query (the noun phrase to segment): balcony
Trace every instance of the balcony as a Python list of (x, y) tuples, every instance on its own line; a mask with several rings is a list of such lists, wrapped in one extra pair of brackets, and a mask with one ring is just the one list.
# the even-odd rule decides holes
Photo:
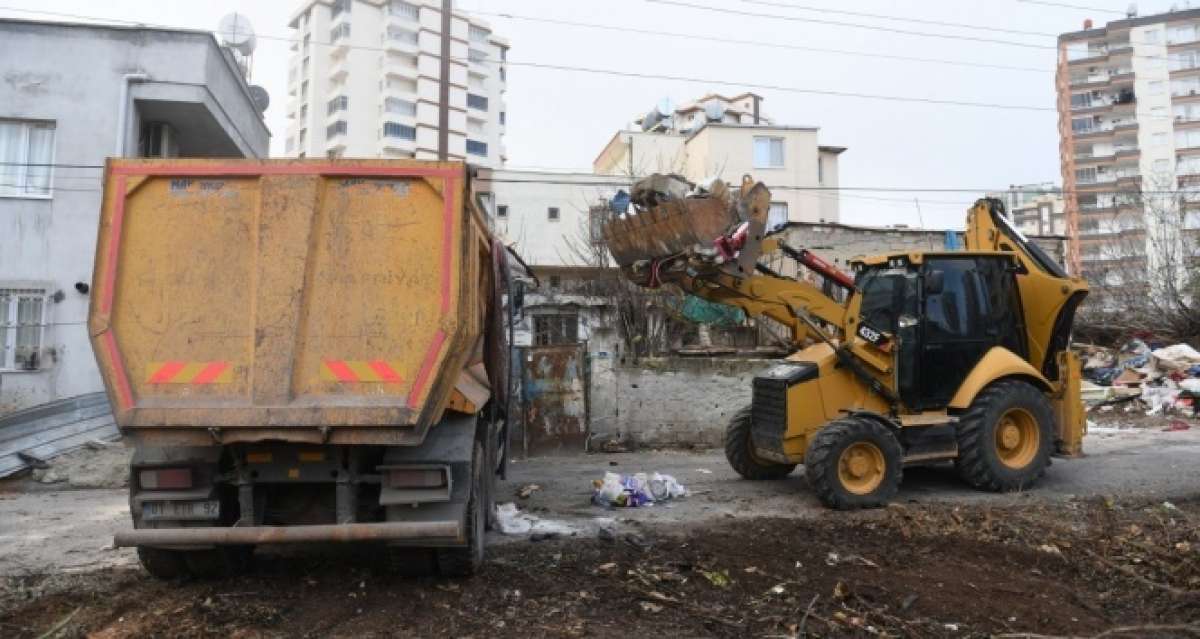
[(1128, 81), (1132, 81), (1134, 74), (1132, 68), (1119, 68), (1103, 70), (1083, 76), (1073, 77), (1070, 81), (1070, 86), (1074, 88), (1098, 88), (1107, 84)]
[(349, 66), (346, 55), (334, 60), (331, 64), (329, 71), (329, 78), (334, 82), (339, 83), (343, 81), (348, 74)]

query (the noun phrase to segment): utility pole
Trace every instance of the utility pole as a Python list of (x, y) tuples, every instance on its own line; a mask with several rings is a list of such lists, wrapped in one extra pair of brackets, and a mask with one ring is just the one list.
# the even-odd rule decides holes
[(453, 0), (442, 0), (441, 15), (441, 30), (439, 100), (438, 161), (444, 161), (448, 160), (450, 86), (449, 81)]

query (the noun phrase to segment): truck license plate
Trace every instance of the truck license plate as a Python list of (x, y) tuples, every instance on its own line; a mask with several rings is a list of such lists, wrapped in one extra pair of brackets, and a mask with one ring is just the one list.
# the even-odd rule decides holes
[(219, 518), (220, 504), (218, 500), (200, 500), (198, 501), (160, 501), (143, 503), (143, 520), (214, 520)]

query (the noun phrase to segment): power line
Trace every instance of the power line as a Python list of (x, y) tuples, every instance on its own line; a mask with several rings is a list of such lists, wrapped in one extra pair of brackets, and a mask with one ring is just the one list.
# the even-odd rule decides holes
[(1049, 37), (1058, 37), (1057, 33), (1011, 29), (988, 25), (973, 24), (914, 18), (900, 16), (834, 9), (766, 0), (741, 0), (743, 3), (821, 13), (845, 15), (919, 24), (985, 31), (996, 33), (1005, 33)]
[(1045, 45), (1014, 41), (961, 35), (908, 30), (899, 28), (823, 19), (816, 19), (787, 15), (762, 13), (696, 4), (674, 0), (644, 0), (650, 3), (697, 9), (711, 12), (750, 17), (765, 18), (834, 26), (838, 26), (924, 37), (995, 44), (1034, 49), (1057, 49), (1056, 45)]
[[(504, 61), (484, 61), (491, 64), (579, 73), (585, 73), (626, 78), (660, 80), (729, 86), (812, 95), (940, 105), (1032, 111), (1056, 111), (1055, 107), (1047, 107), (977, 102), (971, 101), (884, 95), (856, 92), (813, 89), (775, 85), (751, 83), (740, 80), (729, 80), (637, 72), (554, 64), (508, 60)], [(98, 17), (18, 9), (0, 5), (0, 10), (5, 10), (71, 17), (78, 19), (105, 20)], [(335, 43), (310, 41), (311, 44), (327, 46), (343, 46), (349, 49), (387, 51), (386, 47), (378, 47), (359, 45), (339, 45)], [(282, 41), (292, 44), (296, 39), (290, 37), (257, 35), (258, 39)], [(454, 59), (459, 62), (478, 62), (469, 60)], [(667, 2), (667, 0), (646, 0), (652, 2)], [(157, 28), (175, 28), (158, 25)], [(131, 21), (117, 21), (127, 23)]]
[(1017, 0), (1017, 2), (1047, 6), (1093, 11), (1097, 11), (1109, 13), (1125, 15), (1126, 12), (1108, 8), (1102, 8), (1041, 0)]
[(754, 40), (718, 37), (699, 34), (645, 29), (621, 26), (596, 24), (512, 14), (476, 11), (472, 14), (485, 16), (579, 28), (696, 40), (767, 48), (824, 53), (912, 62), (940, 64), (969, 67), (1044, 73), (1051, 73), (1054, 69), (983, 63), (941, 58), (928, 58), (806, 46)]

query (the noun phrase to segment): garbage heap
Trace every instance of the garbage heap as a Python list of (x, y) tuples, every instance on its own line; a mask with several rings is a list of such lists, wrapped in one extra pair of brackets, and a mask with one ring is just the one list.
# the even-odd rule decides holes
[(1141, 339), (1133, 339), (1117, 349), (1088, 344), (1074, 344), (1083, 362), (1083, 399), (1090, 409), (1123, 404), (1127, 411), (1139, 410), (1148, 415), (1179, 413), (1195, 415), (1200, 407), (1200, 353), (1188, 344), (1160, 345)]

